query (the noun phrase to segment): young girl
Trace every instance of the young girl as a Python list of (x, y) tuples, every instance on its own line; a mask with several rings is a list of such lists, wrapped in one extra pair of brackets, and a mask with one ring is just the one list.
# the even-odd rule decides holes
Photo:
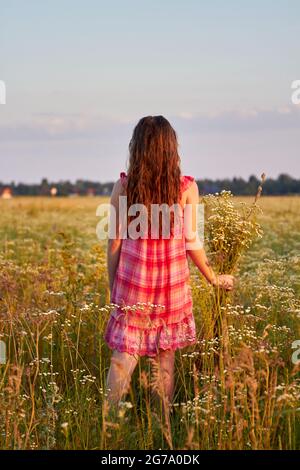
[[(188, 213), (195, 231), (196, 207), (199, 201), (198, 187), (193, 177), (181, 175), (176, 132), (163, 116), (148, 116), (141, 119), (135, 127), (129, 146), (129, 163), (128, 174), (120, 173), (120, 179), (115, 183), (111, 197), (111, 203), (115, 208), (117, 231), (116, 238), (109, 238), (107, 256), (111, 302), (117, 305), (111, 313), (105, 332), (105, 340), (113, 352), (107, 379), (108, 397), (109, 403), (117, 403), (128, 390), (132, 374), (140, 356), (146, 355), (153, 358), (157, 363), (164, 394), (169, 404), (172, 400), (174, 389), (174, 366), (175, 350), (196, 343), (195, 321), (193, 315), (191, 290), (189, 279), (188, 254), (208, 282), (231, 291), (233, 285), (233, 275), (216, 275), (211, 268), (202, 245), (197, 242), (197, 235), (189, 238), (182, 232), (182, 236), (175, 236), (173, 216), (169, 238), (162, 238), (160, 221), (159, 237), (121, 238), (120, 196), (127, 196), (127, 206), (128, 210), (134, 204), (143, 204), (149, 211), (153, 204), (166, 204), (170, 207), (175, 204), (182, 208), (182, 214), (187, 203), (192, 209)], [(128, 216), (129, 225), (132, 219)]]

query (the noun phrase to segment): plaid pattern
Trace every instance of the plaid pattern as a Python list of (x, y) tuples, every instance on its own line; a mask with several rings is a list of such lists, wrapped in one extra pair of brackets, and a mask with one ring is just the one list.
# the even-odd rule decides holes
[[(192, 309), (192, 300), (189, 269), (187, 259), (184, 235), (180, 238), (162, 239), (139, 239), (135, 240), (128, 238), (122, 241), (119, 263), (116, 273), (112, 293), (111, 302), (117, 306), (111, 313), (107, 325), (104, 337), (110, 348), (134, 354), (152, 356), (156, 355), (159, 348), (175, 350), (196, 342), (195, 324)], [(190, 176), (182, 176), (182, 192), (195, 180)], [(121, 173), (121, 181), (126, 183), (126, 175)]]

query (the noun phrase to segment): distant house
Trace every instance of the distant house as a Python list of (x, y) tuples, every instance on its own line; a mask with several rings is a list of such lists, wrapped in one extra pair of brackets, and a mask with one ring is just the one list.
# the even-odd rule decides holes
[(57, 194), (57, 188), (55, 187), (51, 187), (50, 192), (51, 196), (55, 197)]
[(3, 189), (1, 196), (4, 199), (11, 199), (12, 197), (12, 192), (11, 188), (7, 187)]
[(93, 188), (88, 188), (86, 194), (88, 196), (95, 196), (95, 189)]

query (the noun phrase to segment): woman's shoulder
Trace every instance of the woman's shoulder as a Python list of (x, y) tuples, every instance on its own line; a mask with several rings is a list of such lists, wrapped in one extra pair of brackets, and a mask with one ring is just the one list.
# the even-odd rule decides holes
[(188, 175), (182, 175), (181, 178), (181, 185), (182, 191), (185, 191), (190, 188), (193, 183), (195, 180), (196, 179), (192, 176)]
[(118, 198), (120, 195), (124, 194), (125, 188), (125, 184), (126, 180), (125, 176), (126, 176), (124, 172), (121, 172), (119, 177), (115, 182), (113, 186), (111, 195), (112, 199)]
[(121, 185), (125, 185), (127, 180), (127, 174), (124, 172), (120, 172), (119, 183), (120, 181)]

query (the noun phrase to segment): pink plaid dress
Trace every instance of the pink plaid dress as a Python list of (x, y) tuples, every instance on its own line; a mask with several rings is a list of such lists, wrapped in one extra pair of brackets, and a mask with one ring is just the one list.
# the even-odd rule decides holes
[[(119, 262), (114, 281), (111, 300), (115, 307), (111, 312), (106, 328), (104, 338), (110, 348), (142, 356), (156, 356), (160, 349), (167, 350), (174, 350), (196, 343), (195, 323), (192, 308), (192, 300), (189, 270), (186, 251), (184, 233), (181, 238), (159, 239), (133, 239), (127, 238), (122, 241)], [(188, 188), (195, 179), (190, 176), (182, 176), (182, 192)], [(126, 173), (120, 173), (122, 184), (126, 185)]]

